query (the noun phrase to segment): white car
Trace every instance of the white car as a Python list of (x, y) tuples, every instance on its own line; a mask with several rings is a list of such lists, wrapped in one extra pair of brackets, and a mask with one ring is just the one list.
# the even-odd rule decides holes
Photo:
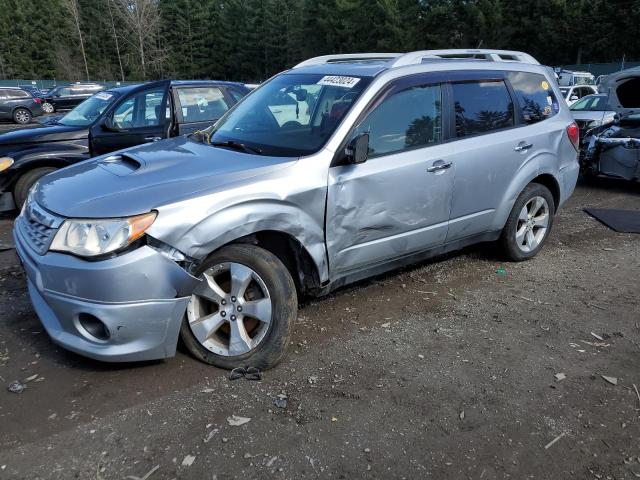
[(569, 106), (573, 105), (577, 101), (586, 96), (596, 94), (598, 93), (597, 87), (593, 85), (578, 85), (574, 86), (560, 87), (560, 90), (565, 100)]

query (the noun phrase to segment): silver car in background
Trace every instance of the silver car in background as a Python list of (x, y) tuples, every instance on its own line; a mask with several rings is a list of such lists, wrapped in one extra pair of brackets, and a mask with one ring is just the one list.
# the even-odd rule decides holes
[(109, 361), (149, 360), (173, 356), (179, 336), (195, 357), (226, 369), (238, 366), (272, 367), (281, 359), (291, 338), (300, 295), (321, 295), (343, 285), (478, 242), (496, 241), (509, 260), (522, 261), (537, 255), (548, 237), (556, 212), (573, 192), (578, 174), (578, 130), (554, 80), (533, 58), (520, 52), (476, 50), (459, 52), (449, 50), (390, 54), (355, 54), (312, 58), (260, 85), (210, 128), (191, 135), (135, 147), (73, 165), (44, 177), (32, 190), (14, 229), (17, 250), (27, 272), (29, 293), (37, 313), (54, 342), (83, 355)]

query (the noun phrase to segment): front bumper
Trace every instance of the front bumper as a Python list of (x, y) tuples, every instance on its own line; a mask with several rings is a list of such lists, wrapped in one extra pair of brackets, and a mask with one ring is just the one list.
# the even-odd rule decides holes
[[(116, 257), (100, 261), (88, 261), (69, 255), (53, 252), (40, 255), (31, 247), (19, 224), (23, 219), (19, 216), (13, 233), (17, 251), (27, 275), (29, 293), (35, 310), (46, 330), (54, 342), (69, 350), (94, 359), (114, 362), (152, 360), (172, 357), (175, 353), (179, 332), (191, 291), (198, 281), (174, 262), (149, 246), (144, 246)], [(82, 326), (81, 318), (92, 316), (102, 322), (108, 332), (108, 339), (98, 339)]]

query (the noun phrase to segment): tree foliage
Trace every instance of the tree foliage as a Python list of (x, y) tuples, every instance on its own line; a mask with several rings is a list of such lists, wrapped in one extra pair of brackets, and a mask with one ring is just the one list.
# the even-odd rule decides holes
[[(0, 78), (53, 78), (84, 81), (86, 75), (83, 49), (89, 76), (95, 80), (116, 79), (137, 80), (167, 77), (180, 78), (210, 78), (261, 81), (307, 57), (331, 53), (403, 51), (436, 48), (501, 48), (527, 51), (544, 63), (552, 65), (586, 62), (603, 62), (640, 59), (640, 42), (636, 39), (640, 17), (640, 0), (430, 0), (46, 0), (0, 0)], [(78, 23), (69, 14), (69, 4), (77, 5)]]

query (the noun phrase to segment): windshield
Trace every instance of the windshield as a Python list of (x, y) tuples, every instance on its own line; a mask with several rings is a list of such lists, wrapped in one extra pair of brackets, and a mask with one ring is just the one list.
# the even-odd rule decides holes
[(247, 150), (266, 155), (296, 157), (315, 153), (325, 144), (358, 97), (370, 82), (369, 78), (315, 74), (303, 74), (290, 73), (277, 76), (244, 99), (217, 123), (205, 132), (211, 144), (242, 145)]
[(113, 92), (100, 92), (85, 100), (59, 120), (58, 123), (68, 126), (87, 126), (93, 123), (113, 101), (117, 98), (117, 94)]
[(607, 103), (607, 96), (602, 96), (591, 95), (582, 98), (570, 107), (571, 110), (586, 111), (605, 111)]

